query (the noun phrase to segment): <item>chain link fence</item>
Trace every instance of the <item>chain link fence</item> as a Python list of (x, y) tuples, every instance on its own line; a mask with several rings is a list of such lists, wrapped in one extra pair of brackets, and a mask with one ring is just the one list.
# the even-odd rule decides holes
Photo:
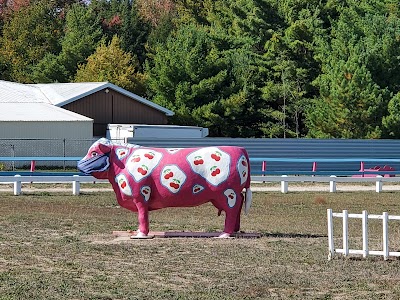
[[(88, 149), (97, 139), (87, 139), (83, 140), (79, 139), (6, 139), (0, 139), (0, 157), (83, 157), (86, 153)], [(62, 162), (46, 161), (39, 161), (35, 163), (37, 167), (55, 167), (72, 168), (76, 167), (76, 163), (69, 161)], [(11, 161), (9, 162), (0, 162), (0, 170), (13, 170), (16, 168), (25, 168), (29, 166), (31, 162), (15, 162)]]

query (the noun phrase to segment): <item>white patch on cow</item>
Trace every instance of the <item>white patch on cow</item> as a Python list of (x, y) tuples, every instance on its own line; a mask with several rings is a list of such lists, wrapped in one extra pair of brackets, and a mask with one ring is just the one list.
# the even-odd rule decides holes
[(126, 167), (136, 182), (140, 181), (144, 178), (150, 175), (154, 169), (159, 163), (163, 155), (162, 153), (153, 150), (148, 148), (139, 148), (134, 150), (131, 155), (128, 159), (126, 163)]
[(230, 155), (216, 147), (206, 147), (197, 150), (188, 155), (187, 159), (193, 171), (201, 176), (207, 180), (211, 185), (217, 186), (223, 182), (226, 181), (229, 175), (231, 159)]
[(249, 174), (249, 163), (247, 159), (243, 154), (239, 159), (238, 163), (237, 168), (239, 175), (241, 184), (245, 183), (247, 181)]
[(119, 146), (130, 149), (133, 148), (138, 148), (142, 146), (134, 144), (133, 144), (121, 142), (113, 142), (114, 145)]
[(228, 205), (231, 208), (235, 207), (237, 196), (234, 190), (232, 189), (227, 189), (226, 191), (225, 189), (224, 195), (226, 196)]
[(110, 145), (112, 145), (112, 142), (109, 140), (105, 138), (101, 138), (96, 142), (98, 143), (109, 146)]
[(132, 190), (125, 175), (123, 174), (118, 174), (115, 178), (115, 180), (117, 183), (122, 193), (129, 196), (132, 196)]
[(174, 154), (181, 150), (183, 148), (166, 148), (166, 152), (167, 150), (170, 154)]
[(117, 148), (115, 151), (116, 154), (118, 159), (121, 160), (126, 157), (129, 153), (129, 150), (125, 148)]
[(143, 196), (145, 201), (148, 202), (149, 199), (151, 194), (151, 190), (150, 186), (143, 186), (140, 191), (141, 195)]
[(162, 170), (160, 176), (160, 178), (161, 184), (173, 193), (178, 193), (181, 188), (186, 180), (187, 177), (185, 173), (176, 165), (166, 165)]
[(198, 184), (195, 184), (192, 189), (192, 193), (195, 194), (199, 193), (205, 189), (204, 187)]

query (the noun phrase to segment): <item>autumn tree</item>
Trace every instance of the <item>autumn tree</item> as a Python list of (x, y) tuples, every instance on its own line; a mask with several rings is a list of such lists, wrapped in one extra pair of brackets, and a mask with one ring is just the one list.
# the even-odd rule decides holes
[(104, 41), (99, 45), (94, 53), (88, 57), (86, 64), (80, 64), (75, 77), (75, 82), (102, 82), (107, 81), (138, 94), (143, 94), (143, 76), (139, 73), (135, 72), (136, 59), (129, 53), (123, 51), (120, 46), (120, 39), (116, 35), (107, 46)]
[(43, 0), (30, 6), (24, 7), (13, 13), (12, 17), (4, 23), (3, 32), (0, 41), (0, 55), (7, 68), (7, 72), (10, 76), (6, 79), (19, 82), (32, 82), (32, 68), (48, 53), (58, 53), (60, 49), (60, 39), (62, 35), (62, 20), (60, 19), (59, 12), (51, 1)]

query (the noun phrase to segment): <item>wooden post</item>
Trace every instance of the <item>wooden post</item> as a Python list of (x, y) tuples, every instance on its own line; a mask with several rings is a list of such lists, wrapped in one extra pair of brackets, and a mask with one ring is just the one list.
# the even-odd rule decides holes
[(382, 175), (377, 175), (376, 178), (377, 178), (376, 185), (376, 192), (379, 193), (382, 191), (383, 182), (381, 181)]
[(284, 193), (288, 193), (288, 183), (289, 182), (285, 181), (285, 177), (289, 177), (286, 175), (282, 175), (281, 188), (281, 192)]
[(73, 195), (79, 195), (80, 193), (80, 186), (79, 175), (73, 175), (73, 176), (75, 180), (74, 180), (72, 185), (73, 191)]
[(336, 192), (336, 176), (334, 175), (332, 175), (330, 176), (332, 180), (330, 182), (330, 191), (331, 193)]
[(15, 176), (14, 187), (14, 195), (20, 195), (21, 193), (21, 181), (19, 177), (22, 177), (19, 175), (15, 175), (14, 178)]

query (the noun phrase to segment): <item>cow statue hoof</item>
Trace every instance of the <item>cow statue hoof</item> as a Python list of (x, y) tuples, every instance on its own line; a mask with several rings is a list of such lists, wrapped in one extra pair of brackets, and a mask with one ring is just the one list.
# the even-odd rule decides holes
[(149, 239), (154, 238), (154, 235), (149, 235), (145, 234), (139, 230), (135, 232), (137, 233), (133, 235), (129, 238), (134, 239)]
[(225, 239), (234, 238), (228, 233), (222, 232), (224, 233), (221, 234), (217, 237), (215, 237), (221, 239)]

